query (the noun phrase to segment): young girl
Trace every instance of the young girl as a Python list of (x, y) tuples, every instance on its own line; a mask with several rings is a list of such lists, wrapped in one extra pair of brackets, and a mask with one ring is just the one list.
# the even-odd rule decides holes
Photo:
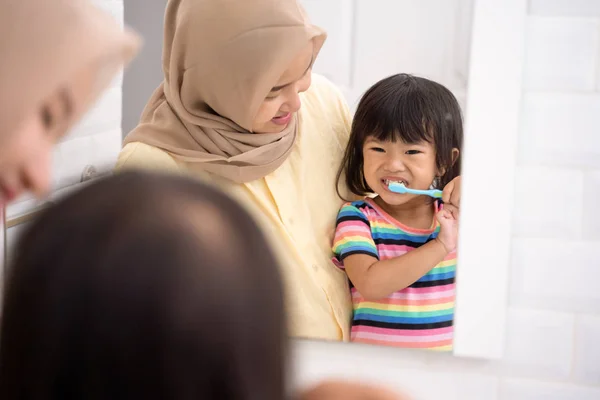
[(344, 204), (339, 213), (333, 247), (336, 264), (345, 270), (351, 282), (354, 313), (351, 338), (356, 342), (383, 344), (402, 347), (450, 351), (452, 347), (457, 237), (458, 233), (458, 210), (451, 205), (443, 205), (426, 196), (393, 193), (388, 187), (391, 182), (399, 182), (412, 189), (441, 189), (459, 174), (463, 131), (460, 107), (450, 91), (438, 83), (405, 74), (400, 74), (382, 80), (369, 89), (361, 100), (355, 115), (350, 138), (337, 179), (343, 176), (350, 191), (365, 199)]

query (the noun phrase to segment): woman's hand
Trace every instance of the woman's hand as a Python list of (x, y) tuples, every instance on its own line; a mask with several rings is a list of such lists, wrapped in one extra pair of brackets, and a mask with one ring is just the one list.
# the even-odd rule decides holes
[(442, 209), (435, 215), (440, 225), (440, 230), (437, 239), (445, 248), (448, 253), (454, 252), (458, 244), (458, 224), (459, 220), (458, 209), (452, 205), (444, 204)]
[(457, 208), (460, 208), (461, 190), (461, 177), (459, 176), (455, 178), (444, 187), (443, 192), (442, 199), (445, 204), (451, 205)]

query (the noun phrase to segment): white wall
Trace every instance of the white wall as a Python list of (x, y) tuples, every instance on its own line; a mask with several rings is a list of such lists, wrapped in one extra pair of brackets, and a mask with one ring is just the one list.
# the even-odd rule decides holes
[[(521, 125), (519, 140), (511, 272), (506, 351), (504, 359), (498, 362), (460, 359), (445, 355), (363, 346), (297, 341), (294, 345), (297, 385), (304, 385), (326, 376), (338, 376), (383, 382), (397, 388), (407, 388), (418, 399), (512, 399), (588, 400), (600, 399), (600, 260), (600, 219), (596, 211), (600, 187), (600, 0), (530, 0), (527, 31)], [(407, 0), (387, 4), (385, 15), (400, 15)], [(490, 226), (493, 226), (493, 210), (490, 214)], [(493, 187), (493, 182), (486, 182), (484, 187)], [(385, 2), (369, 0), (374, 5)]]
[(467, 82), (472, 9), (473, 0), (300, 0), (304, 5), (313, 23), (325, 28), (329, 36), (315, 65), (315, 71), (326, 76), (337, 84), (345, 94), (351, 109), (355, 109), (360, 96), (375, 82), (390, 75), (401, 72), (412, 73), (438, 81), (454, 92), (464, 107)]
[(163, 79), (162, 64), (161, 65), (162, 51), (164, 15), (167, 0), (125, 0), (124, 21), (144, 37), (144, 45), (140, 52), (125, 72), (123, 90), (123, 114), (122, 127), (124, 136), (128, 133), (138, 124), (141, 113), (152, 93)]

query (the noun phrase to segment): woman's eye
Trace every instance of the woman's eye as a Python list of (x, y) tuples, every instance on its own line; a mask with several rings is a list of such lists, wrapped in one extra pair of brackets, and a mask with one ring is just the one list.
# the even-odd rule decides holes
[(277, 93), (272, 93), (268, 95), (265, 99), (266, 100), (272, 100), (277, 98), (278, 96), (279, 98), (280, 92), (275, 92)]
[(42, 107), (41, 112), (41, 118), (44, 128), (49, 130), (52, 129), (55, 123), (55, 118), (54, 113), (50, 106), (47, 105)]
[(44, 106), (43, 105), (40, 111), (40, 116), (42, 124), (46, 130), (51, 131), (55, 130), (58, 126), (67, 122), (73, 110), (72, 101), (67, 90), (63, 90), (58, 92), (56, 96), (48, 100)]

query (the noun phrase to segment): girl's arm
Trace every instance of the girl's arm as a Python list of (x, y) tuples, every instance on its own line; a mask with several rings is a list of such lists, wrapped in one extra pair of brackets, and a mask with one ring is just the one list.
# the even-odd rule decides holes
[(446, 258), (449, 253), (455, 250), (458, 236), (458, 212), (453, 206), (445, 206), (445, 208), (436, 215), (441, 227), (438, 237), (418, 248), (410, 251), (404, 255), (391, 259), (380, 261), (371, 255), (361, 254), (350, 254), (344, 260), (344, 267), (349, 278), (358, 291), (366, 300), (373, 301), (379, 300), (407, 287), (414, 283)]
[(362, 254), (351, 255), (344, 259), (344, 267), (349, 278), (358, 291), (366, 300), (371, 301), (379, 300), (407, 287), (418, 280), (443, 260), (449, 253), (442, 242), (436, 238), (428, 243), (401, 256), (386, 260), (380, 261), (373, 257)]

